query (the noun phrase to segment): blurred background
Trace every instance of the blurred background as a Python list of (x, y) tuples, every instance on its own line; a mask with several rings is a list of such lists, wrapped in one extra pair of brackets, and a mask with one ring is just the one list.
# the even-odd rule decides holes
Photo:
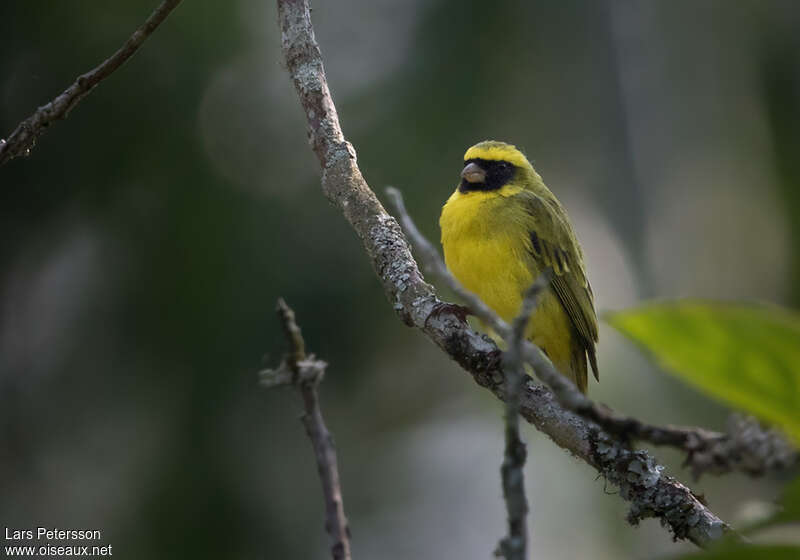
[[(322, 391), (324, 412), (337, 443), (355, 558), (489, 558), (505, 528), (499, 473), (502, 450), (502, 407), (421, 335), (403, 326), (388, 305), (354, 234), (320, 193), (318, 165), (306, 142), (304, 117), (282, 64), (274, 1), (194, 1), (180, 5), (133, 59), (41, 138), (31, 157), (12, 161), (0, 171), (0, 526), (15, 528), (43, 526), (96, 529), (122, 558), (328, 558), (321, 494), (311, 449), (298, 419), (303, 407), (293, 389), (261, 391), (257, 370), (278, 363), (286, 347), (273, 311), (278, 295), (294, 306), (310, 349), (331, 364)], [(419, 226), (435, 241), (440, 207), (457, 183), (464, 149), (483, 138), (501, 139), (521, 146), (571, 215), (583, 247), (599, 311), (627, 308), (644, 299), (688, 296), (763, 300), (796, 307), (800, 300), (800, 9), (796, 1), (498, 1), (316, 1), (312, 16), (345, 132), (357, 149), (362, 172), (381, 198), (386, 184), (400, 187)], [(154, 0), (107, 3), (20, 0), (0, 3), (0, 136), (118, 48), (158, 3)], [(532, 552), (536, 558), (659, 558), (688, 550), (651, 519), (635, 530), (625, 523), (626, 505), (587, 467), (526, 425)], [(649, 365), (632, 345), (603, 324), (598, 345), (602, 383), (589, 386), (592, 397), (645, 420), (723, 428), (729, 411)], [(741, 524), (764, 510), (779, 492), (782, 478), (708, 477), (693, 486), (725, 520)], [(690, 482), (678, 454), (656, 450), (672, 473)]]

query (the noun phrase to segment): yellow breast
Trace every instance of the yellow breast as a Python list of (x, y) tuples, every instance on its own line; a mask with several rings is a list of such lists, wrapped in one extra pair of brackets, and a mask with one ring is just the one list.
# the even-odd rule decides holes
[(445, 261), (449, 269), (467, 289), (475, 293), (505, 320), (510, 321), (517, 313), (521, 304), (521, 296), (537, 275), (539, 270), (532, 270), (530, 265), (528, 233), (522, 220), (516, 217), (505, 196), (495, 192), (476, 192), (462, 193), (456, 191), (445, 204), (440, 220)]
[[(499, 191), (461, 193), (457, 190), (444, 205), (440, 219), (441, 240), (448, 269), (466, 288), (476, 294), (503, 319), (509, 322), (518, 314), (524, 293), (541, 271), (530, 253), (529, 218), (521, 208), (507, 198), (520, 190), (514, 187), (505, 187)], [(526, 336), (542, 348), (561, 371), (575, 380), (571, 360), (572, 331), (568, 317), (554, 292), (548, 289), (541, 297), (526, 331)]]

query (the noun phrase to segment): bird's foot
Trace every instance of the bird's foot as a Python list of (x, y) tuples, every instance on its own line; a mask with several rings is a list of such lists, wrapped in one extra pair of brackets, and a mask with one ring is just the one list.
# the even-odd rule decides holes
[(502, 369), (503, 365), (503, 351), (499, 349), (495, 349), (490, 352), (487, 360), (486, 371), (488, 372), (500, 369)]
[(442, 314), (446, 314), (448, 313), (456, 316), (461, 323), (468, 324), (467, 317), (472, 314), (471, 310), (468, 307), (457, 304), (443, 302), (439, 302), (434, 307), (426, 320), (426, 322), (432, 318), (438, 319)]

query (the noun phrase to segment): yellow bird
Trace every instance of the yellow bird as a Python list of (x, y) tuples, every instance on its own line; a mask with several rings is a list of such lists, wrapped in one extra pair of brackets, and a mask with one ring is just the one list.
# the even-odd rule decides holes
[(552, 277), (547, 290), (543, 293), (527, 327), (526, 337), (541, 348), (560, 372), (572, 380), (583, 393), (587, 390), (587, 357), (595, 376), (599, 380), (595, 348), (598, 337), (593, 294), (586, 275), (582, 252), (565, 210), (521, 151), (512, 145), (496, 141), (483, 141), (469, 148), (465, 154), (461, 182), (445, 204), (440, 218), (441, 238), (446, 264), (453, 275), (468, 289), (476, 294), (504, 320), (510, 322), (519, 311), (525, 292), (544, 270), (552, 269)]

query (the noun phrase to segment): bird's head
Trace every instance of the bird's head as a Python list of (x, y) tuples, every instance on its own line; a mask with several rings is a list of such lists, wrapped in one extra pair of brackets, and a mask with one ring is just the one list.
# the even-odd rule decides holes
[(487, 140), (479, 143), (469, 148), (464, 155), (464, 167), (461, 173), (461, 182), (458, 188), (463, 193), (474, 191), (497, 191), (508, 185), (514, 185), (524, 187), (539, 178), (532, 166), (523, 153), (514, 146), (503, 142)]

